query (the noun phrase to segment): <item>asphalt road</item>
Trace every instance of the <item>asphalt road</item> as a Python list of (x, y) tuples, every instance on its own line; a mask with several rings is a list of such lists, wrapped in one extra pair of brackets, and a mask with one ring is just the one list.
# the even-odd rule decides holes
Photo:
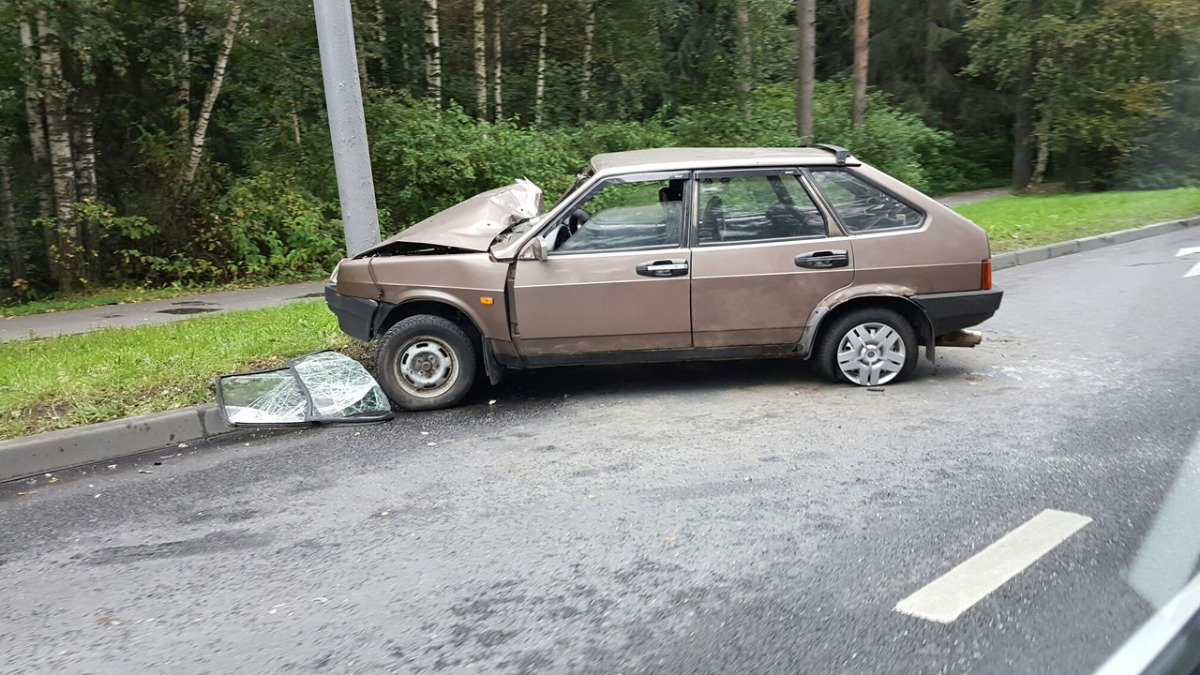
[[(1200, 277), (1183, 278), (1196, 261), (1174, 257), (1180, 247), (1200, 245), (1200, 233), (1186, 231), (997, 273), (1006, 301), (976, 350), (941, 349), (936, 367), (923, 363), (914, 381), (877, 391), (823, 383), (800, 362), (765, 362), (555, 370), (516, 375), (456, 410), (403, 416), (388, 425), (321, 429), (185, 449), (0, 487), (0, 673), (51, 673), (410, 673), (1088, 673), (1100, 664), (1155, 608), (1130, 585), (1130, 567), (1154, 571), (1141, 581), (1169, 594), (1172, 574), (1190, 576), (1200, 553), (1200, 497), (1183, 489), (1197, 482), (1179, 473), (1200, 433)], [(1092, 521), (947, 624), (902, 614), (895, 605), (1047, 508), (1079, 514)]]

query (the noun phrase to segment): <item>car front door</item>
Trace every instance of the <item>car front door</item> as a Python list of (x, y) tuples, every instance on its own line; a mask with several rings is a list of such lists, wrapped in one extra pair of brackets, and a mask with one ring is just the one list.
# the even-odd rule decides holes
[(805, 179), (797, 169), (746, 170), (698, 172), (696, 176), (696, 236), (692, 251), (692, 316), (693, 344), (697, 347), (714, 347), (787, 344), (799, 342), (812, 311), (827, 295), (850, 284), (854, 275), (852, 244), (814, 203)]
[(688, 212), (684, 193), (690, 191), (687, 173), (662, 173), (625, 176), (603, 180), (541, 232), (547, 260), (518, 260), (513, 283), (513, 335), (520, 353), (527, 356), (555, 355), (568, 357), (576, 354), (686, 348), (691, 346), (690, 283), (691, 254), (686, 247)]

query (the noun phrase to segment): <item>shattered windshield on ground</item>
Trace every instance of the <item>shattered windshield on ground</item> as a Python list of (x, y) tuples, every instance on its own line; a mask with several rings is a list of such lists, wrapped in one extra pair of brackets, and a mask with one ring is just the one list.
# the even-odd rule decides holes
[(286, 425), (328, 422), (357, 422), (382, 421), (391, 418), (390, 403), (374, 379), (358, 361), (339, 353), (326, 351), (307, 355), (292, 360), (287, 368), (261, 372), (222, 376), (218, 379), (217, 394), (218, 404), (226, 420), (232, 425)]

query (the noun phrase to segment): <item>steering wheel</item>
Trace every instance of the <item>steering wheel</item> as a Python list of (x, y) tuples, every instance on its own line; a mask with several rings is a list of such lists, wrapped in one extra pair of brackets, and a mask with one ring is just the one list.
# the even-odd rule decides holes
[(711, 228), (713, 235), (715, 241), (724, 241), (726, 234), (726, 228), (723, 210), (723, 203), (720, 197), (713, 196), (707, 203), (705, 207), (702, 219), (703, 225), (707, 228)]

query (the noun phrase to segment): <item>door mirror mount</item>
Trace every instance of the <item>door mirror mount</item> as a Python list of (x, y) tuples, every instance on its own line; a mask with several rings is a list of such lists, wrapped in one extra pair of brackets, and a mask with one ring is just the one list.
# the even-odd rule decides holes
[(544, 242), (541, 237), (534, 237), (526, 247), (520, 256), (521, 259), (530, 260), (537, 260), (543, 262), (548, 261), (548, 256)]

